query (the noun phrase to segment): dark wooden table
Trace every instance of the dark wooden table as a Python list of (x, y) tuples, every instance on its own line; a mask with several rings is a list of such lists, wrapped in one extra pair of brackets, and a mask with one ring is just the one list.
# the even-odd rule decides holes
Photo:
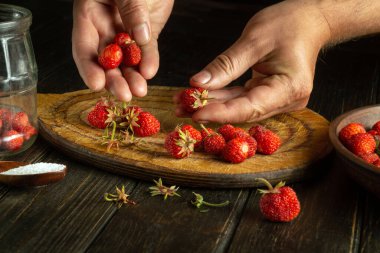
[[(299, 218), (290, 223), (283, 224), (269, 222), (261, 216), (258, 207), (259, 194), (253, 189), (195, 189), (208, 200), (218, 202), (229, 198), (231, 206), (202, 213), (191, 207), (188, 201), (194, 189), (180, 188), (181, 198), (170, 199), (164, 202), (161, 198), (151, 198), (146, 190), (152, 183), (107, 173), (63, 154), (54, 148), (45, 139), (39, 138), (32, 148), (14, 159), (29, 162), (54, 162), (66, 164), (69, 168), (69, 173), (63, 181), (46, 187), (27, 189), (19, 189), (0, 185), (0, 252), (278, 252), (380, 252), (380, 200), (359, 186), (346, 175), (343, 164), (333, 155), (319, 168), (325, 171), (319, 177), (292, 185), (298, 193), (302, 208)], [(272, 2), (264, 1), (209, 1), (197, 0), (191, 1), (177, 0), (171, 17), (160, 38), (161, 67), (156, 77), (148, 83), (155, 85), (187, 86), (188, 78), (231, 44), (239, 35), (248, 19), (256, 12)], [(320, 55), (316, 71), (315, 86), (308, 106), (330, 120), (349, 109), (380, 102), (380, 37), (371, 37), (345, 43), (327, 51)], [(22, 5), (32, 10), (34, 17), (31, 33), (39, 69), (38, 91), (42, 93), (61, 93), (85, 88), (72, 59), (71, 51), (72, 1), (44, 1), (6, 0), (5, 3)], [(137, 206), (126, 206), (119, 209), (103, 200), (103, 194), (113, 190), (114, 186), (125, 184), (128, 191), (137, 202)], [(247, 76), (242, 76), (235, 84), (242, 83)]]

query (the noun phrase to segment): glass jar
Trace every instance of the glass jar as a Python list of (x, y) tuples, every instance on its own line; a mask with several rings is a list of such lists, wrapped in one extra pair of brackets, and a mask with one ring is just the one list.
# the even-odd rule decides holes
[(37, 137), (37, 112), (36, 97), (37, 75), (37, 68), (29, 31), (32, 20), (32, 15), (30, 11), (21, 7), (12, 5), (0, 4), (0, 158), (22, 152), (31, 146)]

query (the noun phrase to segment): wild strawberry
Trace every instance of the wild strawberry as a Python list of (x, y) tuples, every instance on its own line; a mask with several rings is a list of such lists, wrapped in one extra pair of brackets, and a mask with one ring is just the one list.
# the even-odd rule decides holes
[(247, 158), (251, 158), (252, 157), (256, 154), (257, 148), (257, 141), (252, 137), (248, 135), (249, 136), (242, 137), (243, 139), (244, 137), (247, 142), (249, 146), (249, 149)]
[(131, 42), (132, 40), (129, 34), (124, 32), (120, 32), (122, 33), (117, 33), (114, 38), (114, 43), (120, 46), (121, 47), (127, 43)]
[(224, 140), (223, 136), (217, 133), (212, 133), (204, 138), (203, 141), (203, 147), (205, 152), (209, 154), (214, 154), (216, 155), (222, 152), (226, 145), (225, 138)]
[(273, 154), (280, 146), (281, 144), (281, 140), (279, 136), (275, 133), (268, 129), (260, 125), (257, 125), (250, 128), (249, 132), (253, 138), (257, 141), (257, 152), (267, 155)]
[(366, 132), (374, 136), (379, 135), (379, 133), (375, 130), (370, 130)]
[(250, 137), (249, 133), (243, 129), (238, 127), (235, 127), (235, 128), (232, 135), (234, 137), (232, 138), (243, 137)]
[(209, 135), (215, 133), (215, 131), (213, 129), (209, 128), (203, 128), (201, 131), (202, 140)]
[(353, 135), (349, 140), (347, 145), (348, 149), (356, 155), (360, 156), (365, 154), (374, 153), (376, 147), (376, 143), (375, 139), (371, 134), (365, 133), (360, 133)]
[(372, 130), (374, 130), (378, 132), (379, 134), (380, 132), (380, 121), (378, 121), (372, 126)]
[(8, 130), (10, 131), (6, 131), (2, 136), (2, 145), (6, 150), (11, 151), (15, 151), (21, 148), (23, 144), (24, 139), (22, 134), (14, 130)]
[(29, 120), (28, 115), (24, 112), (19, 112), (15, 114), (12, 120), (12, 128), (17, 131), (20, 132), (25, 126), (29, 125)]
[(93, 126), (100, 129), (104, 129), (107, 127), (107, 123), (106, 122), (108, 118), (108, 114), (107, 107), (105, 106), (97, 106), (91, 111), (89, 113), (87, 117), (88, 122)]
[(106, 46), (100, 53), (98, 57), (98, 61), (101, 66), (105, 69), (113, 69), (118, 67), (122, 61), (123, 57), (123, 53), (122, 50), (119, 45), (115, 44), (111, 44), (107, 46)]
[(365, 154), (358, 156), (368, 163), (372, 164), (376, 161), (379, 160), (379, 156), (375, 153), (367, 153), (369, 154)]
[(350, 138), (354, 135), (360, 133), (365, 133), (366, 131), (363, 125), (360, 123), (352, 122), (354, 123), (351, 123), (342, 128), (339, 133), (338, 136), (341, 142), (345, 145), (347, 145)]
[(136, 122), (137, 125), (133, 126), (133, 130), (134, 134), (140, 137), (144, 137), (153, 135), (159, 132), (160, 128), (160, 123), (156, 117), (150, 113), (148, 112), (140, 112), (142, 113), (138, 113), (137, 117), (138, 119)]
[(225, 138), (226, 142), (227, 142), (234, 138), (235, 128), (235, 127), (229, 124), (225, 124), (227, 125), (223, 125), (218, 129), (218, 133), (219, 133)]
[(380, 159), (378, 160), (377, 160), (372, 164), (375, 166), (379, 168), (380, 170)]
[(184, 90), (183, 90), (180, 95), (181, 101), (182, 106), (185, 111), (189, 113), (192, 113), (203, 107), (207, 104), (208, 98), (208, 91), (202, 88), (189, 88)]
[(2, 120), (2, 130), (6, 130), (10, 129), (11, 125), (11, 119), (12, 115), (11, 111), (5, 108), (0, 108), (0, 120)]
[(177, 127), (174, 131), (167, 135), (164, 146), (169, 153), (175, 158), (179, 159), (183, 158), (188, 157), (194, 152), (194, 144), (197, 142), (190, 136), (189, 132), (184, 132), (179, 128)]
[(143, 111), (141, 107), (137, 106), (129, 106), (126, 108), (125, 109), (124, 113), (131, 113), (133, 111), (134, 114), (137, 114)]
[(285, 186), (285, 182), (280, 182), (273, 188), (271, 184), (266, 180), (262, 178), (257, 179), (264, 183), (268, 188), (268, 190), (264, 190), (260, 189), (258, 191), (263, 194), (259, 202), (260, 209), (265, 218), (271, 221), (278, 222), (288, 222), (292, 220), (297, 217), (301, 210), (300, 203), (294, 190), (290, 186)]
[(196, 143), (194, 144), (194, 148), (197, 149), (201, 147), (202, 143), (202, 136), (200, 131), (199, 131), (191, 125), (183, 125), (181, 128), (182, 131), (184, 132), (188, 131), (191, 137), (195, 140), (196, 140)]
[(28, 126), (23, 127), (20, 132), (22, 133), (25, 141), (29, 140), (31, 137), (37, 134), (37, 129), (31, 125), (26, 125)]
[(245, 138), (241, 138), (240, 137), (233, 139), (228, 142), (222, 152), (222, 155), (225, 160), (232, 163), (238, 163), (242, 162), (248, 157), (249, 149), (249, 145)]
[(130, 67), (136, 66), (140, 63), (141, 59), (141, 51), (140, 47), (136, 44), (136, 42), (132, 40), (132, 41), (126, 43), (122, 46), (123, 56), (123, 62), (125, 66)]

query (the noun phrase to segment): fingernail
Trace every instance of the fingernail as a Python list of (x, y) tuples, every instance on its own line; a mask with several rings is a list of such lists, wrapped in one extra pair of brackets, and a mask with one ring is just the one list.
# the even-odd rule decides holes
[(210, 72), (205, 70), (203, 70), (192, 77), (192, 80), (197, 83), (204, 84), (205, 84), (210, 81), (211, 77), (212, 77)]
[(208, 124), (209, 122), (210, 121), (202, 120), (198, 120), (197, 123), (202, 124)]
[(142, 45), (146, 44), (149, 41), (150, 37), (150, 32), (147, 23), (144, 23), (137, 26), (132, 29), (133, 39), (138, 43), (136, 44)]

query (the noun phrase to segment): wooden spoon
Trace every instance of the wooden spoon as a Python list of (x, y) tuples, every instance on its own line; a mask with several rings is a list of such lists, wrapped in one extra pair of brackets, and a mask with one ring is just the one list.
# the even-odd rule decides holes
[(22, 166), (28, 165), (28, 163), (15, 161), (0, 161), (0, 183), (6, 184), (8, 185), (22, 187), (41, 186), (50, 184), (59, 181), (63, 179), (67, 173), (67, 167), (65, 166), (62, 170), (44, 173), (34, 174), (11, 175), (1, 174), (3, 172)]

